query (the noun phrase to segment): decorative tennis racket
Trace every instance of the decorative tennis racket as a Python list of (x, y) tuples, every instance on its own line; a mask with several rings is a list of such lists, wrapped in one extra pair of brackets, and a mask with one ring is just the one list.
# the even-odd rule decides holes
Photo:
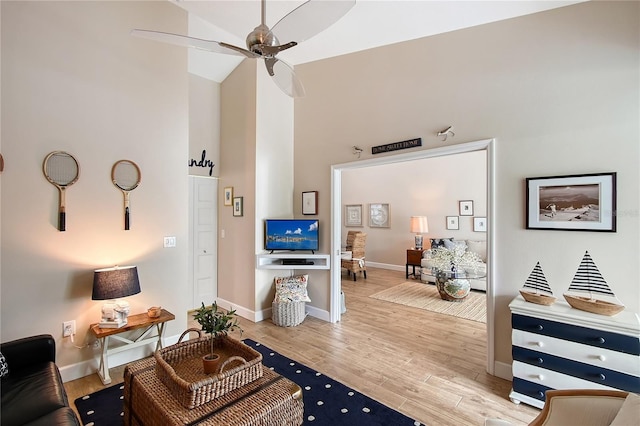
[(59, 231), (66, 231), (66, 216), (65, 197), (66, 189), (77, 181), (79, 176), (79, 165), (76, 159), (71, 155), (63, 151), (54, 151), (47, 155), (43, 164), (43, 171), (45, 176), (49, 182), (58, 188), (59, 192), (59, 216), (58, 227)]
[(129, 193), (133, 190), (140, 184), (141, 176), (140, 170), (136, 163), (128, 160), (120, 160), (113, 165), (111, 175), (113, 184), (123, 192), (124, 198), (125, 230), (130, 230), (130, 216)]

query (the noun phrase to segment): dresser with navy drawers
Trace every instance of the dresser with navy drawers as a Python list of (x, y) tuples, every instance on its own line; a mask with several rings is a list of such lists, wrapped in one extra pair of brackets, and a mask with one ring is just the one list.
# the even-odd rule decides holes
[(546, 389), (614, 389), (640, 393), (640, 316), (636, 313), (625, 310), (613, 316), (598, 315), (575, 309), (559, 298), (554, 304), (547, 306), (527, 302), (518, 295), (509, 305), (512, 316), (513, 387), (509, 398), (515, 403), (523, 402), (541, 409), (544, 404)]

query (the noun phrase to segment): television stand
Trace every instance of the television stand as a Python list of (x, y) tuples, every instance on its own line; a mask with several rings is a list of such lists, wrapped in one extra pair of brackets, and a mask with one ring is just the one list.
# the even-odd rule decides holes
[(296, 252), (295, 254), (283, 253), (262, 253), (256, 255), (256, 269), (322, 269), (326, 270), (330, 269), (330, 254), (312, 253), (314, 254)]
[[(274, 251), (276, 250), (272, 250), (268, 253), (270, 254), (274, 254)], [(310, 250), (312, 254), (315, 254), (315, 250)], [(288, 252), (293, 252), (293, 250), (292, 250)]]
[(316, 262), (306, 259), (282, 259), (281, 261), (282, 265), (314, 265), (315, 263)]

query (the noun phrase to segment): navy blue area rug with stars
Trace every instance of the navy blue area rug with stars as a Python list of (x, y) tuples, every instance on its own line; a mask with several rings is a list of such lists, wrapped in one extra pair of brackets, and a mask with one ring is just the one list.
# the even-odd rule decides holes
[[(264, 365), (297, 384), (303, 389), (304, 413), (304, 424), (321, 426), (358, 425), (395, 425), (418, 426), (422, 424), (348, 387), (343, 384), (300, 363), (290, 359), (251, 339), (243, 339), (245, 343), (262, 354)], [(123, 384), (119, 384), (74, 400), (84, 426), (108, 426), (122, 424), (123, 400)]]

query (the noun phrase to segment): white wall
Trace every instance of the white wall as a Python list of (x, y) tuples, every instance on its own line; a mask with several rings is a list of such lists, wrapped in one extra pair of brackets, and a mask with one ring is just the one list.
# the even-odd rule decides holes
[[(413, 247), (415, 242), (415, 234), (410, 232), (410, 216), (428, 216), (429, 231), (424, 234), (424, 247), (429, 248), (429, 238), (447, 238), (481, 240), (486, 240), (486, 232), (473, 232), (473, 217), (459, 215), (459, 200), (473, 200), (475, 217), (487, 217), (487, 186), (486, 182), (487, 170), (486, 151), (477, 151), (468, 153), (417, 160), (410, 162), (367, 167), (354, 170), (346, 170), (342, 172), (342, 205), (343, 225), (346, 204), (363, 204), (362, 228), (343, 227), (342, 242), (346, 240), (346, 231), (359, 229), (367, 233), (367, 261), (382, 267), (399, 267), (404, 270), (406, 259), (406, 249)], [(369, 226), (369, 203), (388, 203), (390, 207), (390, 228), (373, 228)], [(446, 216), (459, 216), (459, 230), (446, 230)]]
[[(2, 150), (8, 165), (1, 178), (2, 199), (1, 337), (2, 341), (42, 333), (50, 333), (57, 339), (57, 362), (63, 369), (90, 360), (97, 366), (97, 355), (92, 348), (76, 349), (68, 339), (62, 339), (62, 321), (77, 320), (76, 346), (89, 342), (88, 324), (99, 321), (102, 301), (91, 301), (93, 269), (130, 263), (138, 266), (142, 293), (128, 298), (133, 313), (143, 313), (149, 306), (160, 305), (174, 313), (177, 319), (167, 325), (166, 336), (176, 336), (186, 328), (186, 312), (189, 302), (181, 288), (187, 275), (188, 149), (188, 96), (187, 59), (185, 50), (129, 36), (131, 28), (159, 27), (178, 33), (186, 32), (186, 13), (167, 2), (2, 2)], [(67, 190), (67, 231), (57, 231), (58, 191), (43, 178), (42, 161), (52, 150), (65, 150), (76, 156), (80, 164), (80, 179)], [(113, 162), (125, 158), (135, 161), (141, 167), (142, 183), (131, 195), (131, 231), (123, 230), (123, 194), (111, 184), (110, 172)], [(167, 235), (177, 236), (177, 248), (163, 249), (163, 239)]]
[[(505, 364), (511, 361), (511, 326), (508, 305), (538, 260), (542, 264), (553, 291), (559, 295), (566, 290), (585, 250), (589, 251), (614, 292), (633, 311), (640, 311), (640, 288), (634, 278), (640, 271), (640, 200), (638, 163), (640, 156), (638, 119), (640, 115), (639, 6), (638, 2), (587, 2), (559, 9), (301, 65), (295, 70), (306, 86), (307, 96), (295, 104), (295, 195), (312, 187), (320, 192), (319, 221), (327, 223), (330, 219), (330, 166), (353, 161), (352, 145), (363, 147), (362, 161), (371, 158), (370, 147), (422, 136), (424, 149), (496, 137), (495, 246), (496, 360)], [(603, 172), (618, 171), (618, 232), (610, 233), (525, 230), (525, 177)], [(317, 286), (327, 291), (313, 300), (322, 310), (329, 307), (329, 272)], [(444, 143), (436, 132), (454, 124), (456, 137)], [(330, 237), (329, 227), (323, 227), (321, 251), (327, 251)]]
[(202, 77), (189, 73), (189, 175), (215, 177), (219, 176), (220, 166), (219, 162), (220, 140), (220, 84)]

